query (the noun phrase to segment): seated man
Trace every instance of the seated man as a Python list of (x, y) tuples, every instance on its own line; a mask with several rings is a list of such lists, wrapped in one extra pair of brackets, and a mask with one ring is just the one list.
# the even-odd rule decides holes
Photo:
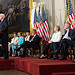
[(19, 35), (17, 43), (14, 45), (12, 45), (13, 57), (17, 54), (16, 53), (15, 49), (24, 43), (24, 37), (23, 37), (21, 32), (18, 32), (18, 37)]
[(30, 41), (32, 37), (30, 35), (30, 31), (26, 31), (26, 34), (25, 41)]
[[(74, 33), (75, 31), (75, 17), (72, 22), (72, 24), (74, 27)], [(72, 62), (75, 62), (75, 59), (73, 59)], [(74, 45), (75, 47), (75, 44)]]
[(40, 44), (40, 38), (37, 34), (35, 29), (33, 29), (33, 36), (31, 40), (29, 41), (25, 41), (20, 47), (16, 49), (18, 51), (22, 48), (24, 48), (23, 54), (23, 58), (25, 56), (25, 52), (27, 48), (33, 48), (33, 50), (38, 48)]
[(58, 60), (66, 60), (67, 59), (66, 56), (67, 51), (69, 46), (71, 46), (75, 45), (75, 30), (73, 29), (69, 29), (70, 24), (69, 23), (65, 23), (65, 28), (66, 32), (62, 40), (61, 41), (59, 46), (55, 53), (59, 53), (60, 51), (60, 49), (62, 49), (63, 57), (60, 59)]
[(53, 57), (53, 51), (57, 49), (57, 45), (58, 46), (61, 39), (61, 35), (62, 36), (60, 31), (60, 27), (59, 26), (55, 26), (54, 29), (55, 32), (52, 37), (48, 44), (45, 45), (42, 56), (41, 55), (40, 59), (45, 58), (47, 58), (48, 50), (49, 48), (51, 53), (51, 54), (49, 59), (53, 59), (51, 58), (56, 59), (58, 58), (58, 55), (55, 55), (55, 57)]

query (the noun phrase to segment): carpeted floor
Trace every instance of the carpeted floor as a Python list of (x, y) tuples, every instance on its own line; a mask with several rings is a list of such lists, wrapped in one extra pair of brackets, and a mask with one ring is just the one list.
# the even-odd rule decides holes
[(0, 71), (0, 75), (31, 75), (24, 72), (15, 70), (14, 70), (2, 70), (4, 71)]

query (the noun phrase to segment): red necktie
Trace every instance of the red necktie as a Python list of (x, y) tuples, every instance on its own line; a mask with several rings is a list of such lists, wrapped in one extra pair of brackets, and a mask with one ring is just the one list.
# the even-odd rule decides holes
[[(63, 36), (64, 37), (67, 32), (67, 30), (65, 30), (65, 32)], [(63, 39), (63, 38), (62, 37), (62, 39)]]
[(34, 37), (34, 35), (31, 40), (30, 41), (30, 42), (33, 41)]

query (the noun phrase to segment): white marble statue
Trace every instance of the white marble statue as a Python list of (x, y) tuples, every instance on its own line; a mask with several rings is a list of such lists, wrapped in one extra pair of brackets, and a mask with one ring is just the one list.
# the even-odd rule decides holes
[(34, 15), (37, 4), (36, 2), (33, 2), (33, 7), (32, 12), (31, 19), (32, 29), (34, 26)]

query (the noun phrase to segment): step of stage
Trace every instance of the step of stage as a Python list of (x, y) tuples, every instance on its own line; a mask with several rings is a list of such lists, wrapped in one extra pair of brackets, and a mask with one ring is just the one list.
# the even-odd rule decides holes
[[(32, 75), (51, 75), (53, 72), (67, 72), (69, 69), (71, 73), (73, 71), (74, 73), (75, 69), (73, 67), (75, 67), (75, 63), (72, 63), (70, 59), (67, 60), (59, 61), (60, 60), (38, 59), (38, 58), (24, 58), (25, 59), (15, 60), (15, 62), (16, 64), (15, 64), (15, 68), (23, 71), (32, 74)], [(18, 65), (18, 64), (21, 64), (21, 65)], [(16, 68), (16, 66), (18, 67)], [(64, 68), (66, 69), (64, 70)], [(46, 69), (47, 68), (47, 69)], [(47, 71), (46, 71), (47, 70)]]
[(66, 73), (70, 72), (71, 73), (73, 74), (75, 71), (75, 63), (71, 62), (71, 60), (70, 59), (66, 60), (58, 61), (60, 60), (55, 60), (43, 59), (39, 59), (36, 57), (27, 57), (23, 58), (15, 57), (10, 57), (10, 59), (6, 60), (0, 60), (0, 70), (14, 69), (17, 70), (23, 71), (33, 75), (51, 75), (55, 74), (58, 75), (62, 75), (62, 73), (66, 75)]
[(52, 73), (52, 75), (75, 75), (75, 72), (61, 72), (59, 73)]

